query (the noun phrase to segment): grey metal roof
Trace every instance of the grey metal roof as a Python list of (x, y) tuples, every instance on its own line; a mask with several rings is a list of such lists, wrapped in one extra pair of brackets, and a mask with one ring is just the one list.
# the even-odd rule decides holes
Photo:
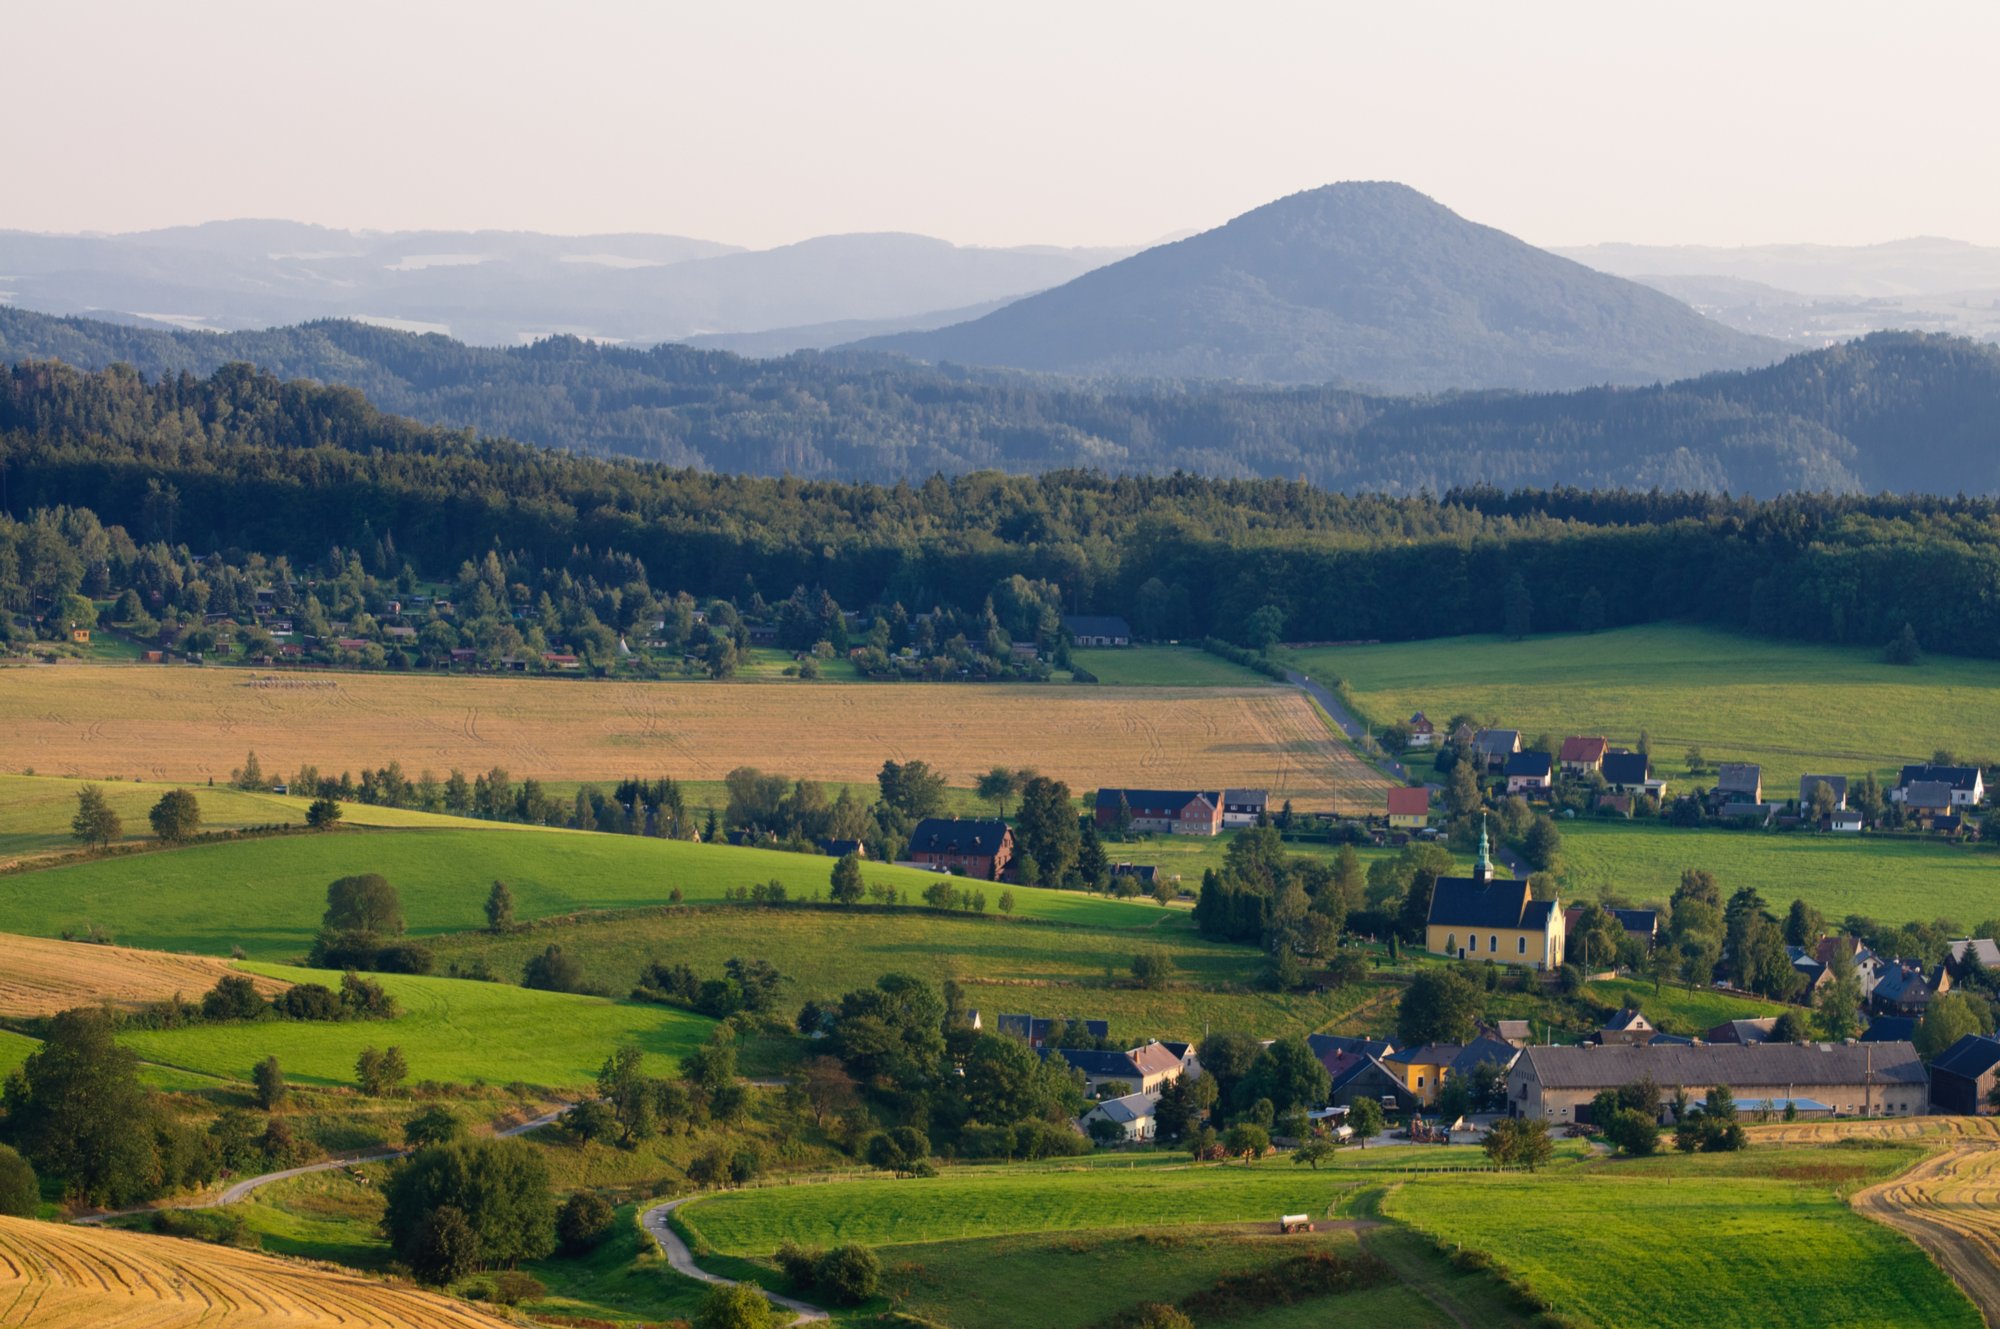
[(1867, 1044), (1671, 1045), (1525, 1048), (1515, 1071), (1524, 1069), (1546, 1088), (1598, 1090), (1650, 1078), (1664, 1089), (1703, 1089), (1717, 1084), (1790, 1090), (1818, 1085), (1851, 1085), (1863, 1083), (1871, 1072), (1877, 1084), (1923, 1084), (1928, 1078), (1914, 1047), (1905, 1041)]
[(1759, 788), (1761, 781), (1761, 765), (1749, 763), (1725, 763), (1718, 764), (1715, 788), (1721, 790), (1734, 792), (1753, 793)]
[(1153, 1115), (1159, 1100), (1157, 1095), (1142, 1093), (1133, 1093), (1099, 1103), (1094, 1109), (1103, 1117), (1121, 1125), (1128, 1125), (1133, 1122)]

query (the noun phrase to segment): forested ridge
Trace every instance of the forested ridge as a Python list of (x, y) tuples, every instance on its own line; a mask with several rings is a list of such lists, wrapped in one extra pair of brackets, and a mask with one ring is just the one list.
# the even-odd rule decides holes
[[(546, 569), (618, 556), (660, 591), (738, 598), (820, 587), (842, 604), (976, 609), (1010, 576), (1053, 583), (1069, 608), (1127, 613), (1146, 635), (1244, 637), (1254, 614), (1275, 605), (1289, 639), (1410, 638), (1501, 629), (1504, 588), (1517, 573), (1532, 595), (1536, 631), (1588, 625), (1601, 602), (1605, 625), (1685, 617), (1798, 639), (1879, 643), (1911, 621), (1927, 649), (2000, 656), (2000, 504), (1979, 498), (1793, 496), (1764, 501), (1693, 494), (1465, 489), (1434, 497), (1351, 496), (1296, 481), (1117, 475), (1067, 469), (1030, 477), (990, 473), (881, 485), (744, 477), (585, 457), (420, 425), (378, 411), (354, 390), (282, 381), (244, 366), (148, 383), (126, 368), (95, 373), (42, 362), (0, 370), (0, 505), (17, 517), (60, 506), (87, 508), (137, 541), (318, 562), (335, 549), (392, 547), (427, 575), (443, 576), (494, 549), (518, 566)], [(0, 557), (31, 547), (24, 533)]]
[(1156, 476), (1176, 471), (1230, 478), (1280, 476), (1338, 489), (1412, 495), (1470, 485), (1684, 490), (1772, 495), (1790, 491), (2000, 493), (2000, 348), (1944, 337), (1892, 333), (1798, 355), (1761, 371), (1715, 374), (1662, 386), (1540, 394), (1472, 393), (1420, 399), (1379, 397), (1332, 387), (1264, 388), (1208, 383), (1107, 383), (922, 365), (884, 355), (802, 353), (768, 361), (671, 345), (636, 351), (559, 338), (505, 351), (340, 321), (230, 335), (162, 332), (0, 308), (0, 359), (56, 358), (91, 370), (128, 362), (150, 378), (181, 372), (206, 374), (237, 360), (278, 375), (355, 387), (378, 406), (416, 419), (581, 452), (720, 472), (882, 481), (988, 469), (1023, 474), (1067, 467)]

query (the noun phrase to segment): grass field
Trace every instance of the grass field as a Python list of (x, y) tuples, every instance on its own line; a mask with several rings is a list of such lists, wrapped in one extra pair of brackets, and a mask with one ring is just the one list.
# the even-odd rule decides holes
[[(1340, 1152), (1335, 1163), (1311, 1173), (1278, 1156), (1255, 1165), (1188, 1166), (1184, 1155), (1164, 1154), (1105, 1159), (1098, 1166), (1060, 1169), (959, 1169), (917, 1184), (865, 1181), (729, 1192), (688, 1205), (678, 1215), (691, 1234), (726, 1255), (763, 1257), (787, 1238), (806, 1243), (856, 1242), (871, 1246), (1144, 1225), (1161, 1227), (1272, 1220), (1280, 1214), (1303, 1212), (1330, 1217), (1363, 1185), (1420, 1164), (1426, 1167), (1475, 1167), (1485, 1164), (1480, 1150), (1400, 1146)], [(1564, 1143), (1565, 1154), (1578, 1153), (1578, 1145)]]
[(1742, 886), (1753, 885), (1779, 914), (1795, 898), (1802, 898), (1833, 920), (1855, 912), (1889, 922), (1951, 918), (1969, 927), (2000, 914), (2000, 850), (1914, 840), (1722, 831), (1689, 831), (1654, 822), (1592, 821), (1564, 823), (1561, 871), (1564, 899), (1588, 899), (1608, 891), (1633, 901), (1666, 901), (1686, 868), (1703, 868), (1715, 874), (1725, 895)]
[(47, 1329), (97, 1329), (114, 1324), (122, 1329), (286, 1329), (337, 1324), (355, 1329), (496, 1329), (506, 1323), (460, 1301), (351, 1274), (294, 1263), (247, 1251), (137, 1233), (0, 1217), (0, 1323)]
[[(1842, 1189), (1891, 1174), (1918, 1160), (1920, 1149), (1891, 1147), (1871, 1150), (1757, 1148), (1743, 1154), (1605, 1161), (1531, 1175), (1414, 1177), (1384, 1199), (1382, 1212), (1441, 1241), (1485, 1253), (1562, 1313), (1596, 1324), (1630, 1326), (1803, 1329), (1834, 1324), (1913, 1325), (1974, 1329), (1983, 1322), (1974, 1308), (1914, 1243), (1850, 1210)], [(1804, 1270), (1811, 1289), (1801, 1296)]]
[[(220, 955), (239, 945), (250, 958), (283, 961), (303, 955), (324, 914), (326, 885), (339, 875), (380, 872), (398, 887), (410, 931), (422, 936), (484, 925), (481, 911), (493, 879), (508, 883), (520, 921), (585, 909), (665, 904), (676, 887), (689, 902), (720, 900), (726, 888), (780, 880), (796, 895), (825, 890), (834, 860), (820, 856), (635, 837), (485, 825), (478, 829), (370, 831), (260, 839), (90, 860), (0, 877), (0, 929), (47, 937), (95, 923), (109, 929), (120, 944)], [(1017, 914), (1070, 922), (1150, 928), (1175, 922), (1155, 905), (1014, 886)], [(914, 900), (936, 876), (916, 870), (870, 865), (863, 874), (908, 889)], [(989, 909), (997, 906), (998, 890), (989, 886)]]
[(1096, 677), (1100, 685), (1164, 687), (1276, 687), (1275, 680), (1194, 647), (1143, 646), (1119, 649), (1092, 649), (1072, 651), (1072, 661)]
[[(1155, 936), (1079, 927), (1052, 927), (915, 913), (777, 909), (710, 908), (609, 916), (502, 936), (468, 932), (439, 940), (439, 965), (485, 959), (492, 972), (509, 977), (552, 940), (583, 959), (593, 980), (620, 992), (630, 988), (648, 961), (687, 963), (704, 977), (719, 976), (727, 959), (738, 956), (765, 958), (791, 979), (782, 997), (788, 1008), (809, 997), (827, 1001), (893, 970), (960, 982), (989, 1029), (1000, 1011), (1108, 1019), (1115, 1039), (1199, 1038), (1205, 1028), (1239, 1028), (1263, 1037), (1317, 1030), (1366, 1000), (1373, 990), (1366, 987), (1325, 995), (1268, 993), (1254, 987), (1263, 956), (1253, 948), (1204, 941), (1195, 935), (1185, 911), (1166, 913)], [(1129, 986), (1129, 963), (1141, 948), (1162, 950), (1176, 962), (1174, 981), (1166, 990), (1145, 991)]]
[(1423, 709), (1438, 724), (1461, 711), (1536, 735), (1599, 734), (1630, 745), (1645, 728), (1662, 775), (1684, 785), (1683, 753), (1698, 745), (1711, 766), (1717, 759), (1761, 761), (1767, 794), (1792, 796), (1803, 773), (1888, 773), (1943, 746), (1983, 758), (1982, 741), (2000, 732), (2000, 662), (1931, 656), (1914, 669), (1884, 664), (1878, 650), (1786, 643), (1686, 625), (1651, 625), (1588, 635), (1542, 636), (1520, 642), (1484, 637), (1295, 651), (1288, 654), (1309, 674), (1346, 679), (1355, 704), (1372, 724), (1387, 724)]
[[(120, 1040), (147, 1061), (245, 1082), (257, 1060), (275, 1054), (290, 1081), (324, 1085), (353, 1083), (356, 1057), (366, 1047), (400, 1046), (408, 1063), (410, 1082), (523, 1083), (559, 1090), (591, 1082), (607, 1056), (621, 1044), (637, 1044), (647, 1051), (654, 1074), (671, 1073), (681, 1055), (705, 1039), (713, 1022), (674, 1008), (522, 989), (512, 984), (382, 974), (379, 979), (403, 1011), (394, 1020), (323, 1023), (278, 1021), (197, 1025), (174, 1030), (128, 1031)], [(249, 972), (293, 982), (325, 982), (338, 977), (323, 971), (251, 964)]]
[(505, 768), (517, 778), (615, 780), (629, 773), (714, 781), (741, 764), (826, 781), (870, 781), (885, 759), (923, 758), (962, 786), (992, 766), (1033, 767), (1084, 791), (1101, 786), (1265, 786), (1310, 806), (1379, 799), (1383, 781), (1334, 736), (1301, 695), (1286, 688), (1111, 688), (1064, 685), (641, 683), (351, 673), (285, 677), (266, 687), (248, 670), (80, 665), (11, 670), (0, 694), (0, 748), (16, 768), (75, 776), (221, 780), (254, 748), (267, 771), (291, 770), (306, 762), (333, 771), (400, 761), (409, 772)]
[[(154, 951), (0, 934), (0, 1017), (31, 1017), (49, 1015), (78, 1006), (106, 1004), (128, 1008), (180, 995), (194, 1000), (232, 972), (230, 964), (214, 958), (172, 955)], [(260, 978), (258, 985), (268, 995), (283, 988), (283, 983)]]

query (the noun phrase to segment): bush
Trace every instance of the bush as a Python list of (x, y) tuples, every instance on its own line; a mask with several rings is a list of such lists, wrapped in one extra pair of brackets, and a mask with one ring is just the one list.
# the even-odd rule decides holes
[(344, 1014), (339, 998), (329, 987), (314, 983), (295, 985), (273, 1000), (274, 1009), (281, 1018), (299, 1021), (336, 1021)]
[(564, 952), (560, 946), (552, 943), (539, 955), (530, 958), (524, 969), (522, 986), (533, 989), (573, 993), (585, 991), (583, 966), (577, 958)]
[(492, 1282), (493, 1289), (492, 1300), (503, 1305), (514, 1306), (525, 1301), (540, 1301), (548, 1295), (548, 1289), (541, 1281), (521, 1271), (509, 1269), (494, 1275)]
[(236, 975), (224, 976), (204, 997), (202, 1003), (202, 1017), (210, 1021), (253, 1021), (263, 1014), (266, 1004), (250, 978)]
[(794, 1291), (801, 1292), (809, 1291), (814, 1285), (818, 1266), (826, 1253), (819, 1248), (802, 1246), (788, 1239), (774, 1252), (774, 1260)]
[(442, 1107), (433, 1106), (405, 1122), (403, 1128), (405, 1143), (414, 1149), (447, 1143), (463, 1134), (463, 1126), (456, 1118)]
[(814, 1270), (814, 1285), (826, 1296), (837, 1303), (850, 1306), (857, 1305), (874, 1295), (879, 1282), (881, 1267), (879, 1258), (870, 1250), (857, 1244), (847, 1244), (828, 1251), (817, 1263)]
[(561, 1248), (566, 1254), (577, 1255), (596, 1247), (609, 1235), (615, 1218), (615, 1210), (609, 1201), (594, 1192), (579, 1191), (570, 1195), (557, 1212), (557, 1236)]
[(777, 1315), (770, 1302), (753, 1285), (738, 1283), (713, 1288), (704, 1298), (692, 1322), (693, 1329), (769, 1329), (777, 1323)]
[(237, 1214), (211, 1210), (164, 1209), (155, 1211), (150, 1220), (151, 1230), (157, 1234), (252, 1250), (261, 1248), (261, 1238), (257, 1233), (250, 1231), (244, 1219)]
[(0, 1215), (31, 1218), (38, 1215), (40, 1204), (40, 1192), (39, 1183), (31, 1164), (12, 1148), (0, 1144)]

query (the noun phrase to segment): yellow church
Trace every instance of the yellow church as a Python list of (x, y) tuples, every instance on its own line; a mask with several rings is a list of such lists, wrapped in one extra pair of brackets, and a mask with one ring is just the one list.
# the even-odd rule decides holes
[(1471, 877), (1440, 877), (1435, 882), (1426, 929), (1426, 946), (1429, 951), (1463, 959), (1485, 960), (1549, 971), (1561, 966), (1566, 942), (1563, 911), (1558, 901), (1534, 901), (1527, 881), (1494, 877), (1487, 833), (1482, 819), (1478, 857)]

